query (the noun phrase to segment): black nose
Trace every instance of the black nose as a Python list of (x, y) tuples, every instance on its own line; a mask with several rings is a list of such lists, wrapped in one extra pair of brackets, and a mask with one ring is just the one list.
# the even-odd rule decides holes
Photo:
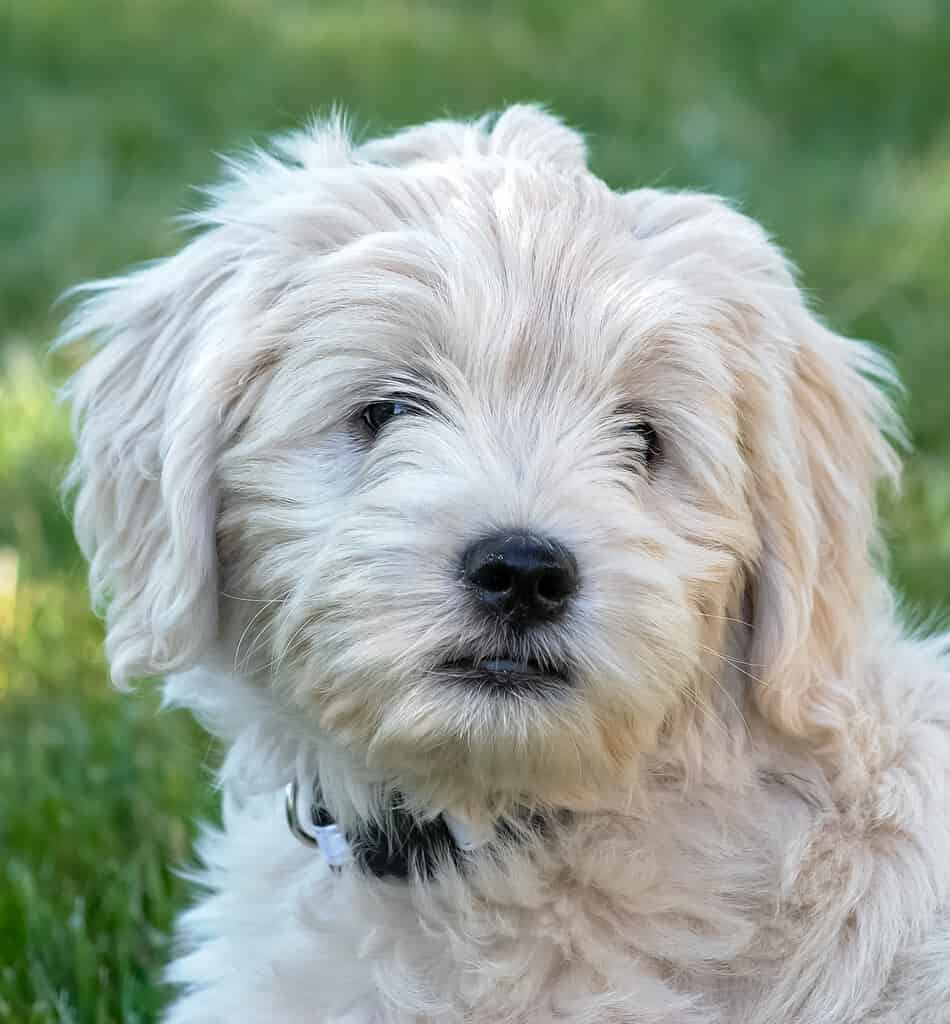
[(536, 624), (552, 620), (562, 613), (577, 586), (577, 564), (570, 552), (554, 541), (521, 533), (504, 533), (483, 539), (470, 546), (463, 556), (463, 573), (479, 604), (499, 617), (518, 625)]

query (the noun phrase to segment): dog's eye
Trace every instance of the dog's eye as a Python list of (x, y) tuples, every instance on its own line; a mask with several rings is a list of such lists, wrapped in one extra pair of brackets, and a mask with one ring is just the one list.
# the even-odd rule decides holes
[(649, 469), (658, 460), (662, 452), (660, 441), (656, 429), (648, 422), (640, 420), (629, 424), (626, 428), (627, 433), (637, 436), (637, 456)]
[(372, 437), (378, 434), (385, 424), (395, 417), (413, 412), (415, 408), (406, 401), (399, 399), (394, 399), (372, 403), (361, 411), (359, 418), (369, 432)]

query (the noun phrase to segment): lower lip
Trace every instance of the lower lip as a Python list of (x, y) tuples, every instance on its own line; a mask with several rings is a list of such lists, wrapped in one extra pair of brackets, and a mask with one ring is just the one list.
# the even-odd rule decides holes
[(544, 671), (540, 666), (530, 663), (522, 663), (507, 659), (487, 659), (478, 663), (472, 662), (450, 664), (444, 668), (447, 674), (475, 685), (486, 685), (494, 687), (515, 689), (522, 687), (562, 688), (568, 685), (568, 680), (562, 675)]
[(502, 674), (537, 675), (543, 674), (538, 667), (527, 663), (518, 663), (509, 659), (488, 659), (473, 667), (488, 672)]

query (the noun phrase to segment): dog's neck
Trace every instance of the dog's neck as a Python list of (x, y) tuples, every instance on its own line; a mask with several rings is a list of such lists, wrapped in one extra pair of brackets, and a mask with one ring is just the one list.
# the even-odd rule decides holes
[[(518, 832), (532, 814), (517, 811), (517, 806), (489, 801), (466, 808), (427, 799), (424, 791), (396, 790), (391, 781), (372, 774), (364, 761), (346, 752), (301, 719), (288, 719), (266, 690), (234, 675), (228, 664), (216, 668), (209, 666), (166, 679), (165, 703), (188, 706), (228, 748), (220, 779), (238, 799), (280, 791), (296, 777), (300, 797), (295, 814), (306, 837), (316, 844), (320, 827), (333, 827), (326, 839), (343, 859), (352, 857), (370, 873), (388, 877), (407, 877), (413, 869), (429, 874), (435, 864), (459, 860), (459, 854), (492, 841), (500, 834), (508, 837)], [(693, 736), (688, 731), (671, 740), (671, 747), (653, 757), (630, 779), (619, 779), (616, 791), (596, 790), (596, 805), (582, 805), (571, 798), (558, 800), (555, 806), (575, 811), (634, 810), (643, 779), (654, 775), (698, 779), (707, 776), (711, 750), (741, 742), (751, 722), (742, 723), (741, 696), (722, 702), (710, 732), (704, 727)], [(722, 750), (710, 762), (721, 769), (734, 760)], [(319, 780), (320, 799), (309, 800)], [(208, 679), (219, 674), (227, 679)]]
[(286, 789), (286, 810), (288, 826), (298, 840), (319, 850), (332, 868), (341, 868), (348, 863), (355, 863), (360, 870), (378, 877), (406, 880), (412, 876), (431, 877), (442, 867), (451, 863), (460, 867), (463, 854), (475, 851), (494, 837), (494, 830), (476, 829), (462, 819), (447, 813), (424, 819), (414, 816), (400, 805), (397, 793), (380, 821), (372, 820), (362, 822), (355, 828), (345, 831), (334, 819), (322, 801), (319, 783), (315, 780), (306, 785), (302, 800), (300, 783), (295, 779)]

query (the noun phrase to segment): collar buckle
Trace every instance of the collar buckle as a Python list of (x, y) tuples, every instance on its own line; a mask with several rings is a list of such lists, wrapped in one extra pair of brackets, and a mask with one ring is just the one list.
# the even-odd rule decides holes
[(346, 864), (353, 861), (353, 852), (347, 837), (337, 824), (332, 822), (324, 825), (312, 825), (312, 833), (304, 828), (298, 814), (299, 788), (296, 777), (285, 788), (285, 813), (289, 830), (296, 839), (305, 845), (318, 848), (332, 869), (339, 870)]

